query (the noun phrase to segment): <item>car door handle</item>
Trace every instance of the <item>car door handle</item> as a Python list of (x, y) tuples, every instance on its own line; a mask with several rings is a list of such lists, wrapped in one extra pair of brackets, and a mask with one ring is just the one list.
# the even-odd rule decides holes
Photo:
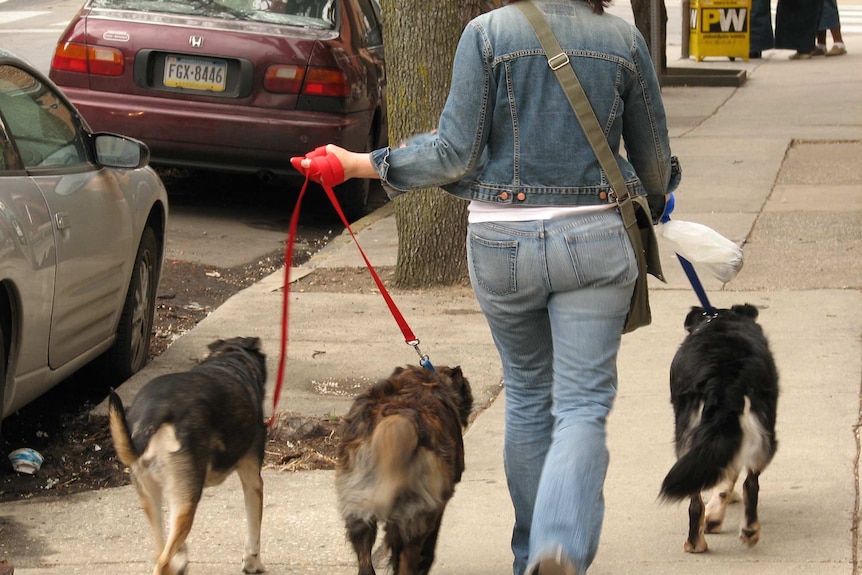
[(56, 229), (60, 230), (64, 230), (70, 228), (70, 219), (68, 213), (64, 212), (59, 212), (55, 214)]

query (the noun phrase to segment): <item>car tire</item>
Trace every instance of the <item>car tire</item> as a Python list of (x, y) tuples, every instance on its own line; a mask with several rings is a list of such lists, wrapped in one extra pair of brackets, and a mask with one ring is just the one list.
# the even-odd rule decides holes
[(159, 276), (159, 264), (158, 247), (155, 233), (151, 227), (145, 227), (138, 247), (131, 278), (118, 326), (114, 344), (102, 357), (100, 367), (103, 371), (103, 375), (111, 386), (117, 386), (141, 369), (148, 362)]

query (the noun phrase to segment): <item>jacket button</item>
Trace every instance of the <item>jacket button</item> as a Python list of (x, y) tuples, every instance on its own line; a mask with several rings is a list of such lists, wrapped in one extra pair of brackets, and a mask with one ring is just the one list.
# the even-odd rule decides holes
[(508, 200), (509, 196), (509, 193), (507, 192), (502, 192), (499, 194), (499, 198), (504, 201)]
[(607, 198), (607, 193), (605, 192), (600, 192), (599, 197), (602, 200), (606, 200)]
[(517, 196), (518, 201), (523, 201), (526, 199), (526, 195), (522, 192), (520, 193), (518, 193)]

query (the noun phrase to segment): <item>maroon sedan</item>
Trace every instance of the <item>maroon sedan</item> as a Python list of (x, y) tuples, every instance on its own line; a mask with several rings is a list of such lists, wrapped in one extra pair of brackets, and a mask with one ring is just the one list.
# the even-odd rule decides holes
[[(355, 150), (370, 150), (386, 144), (385, 72), (378, 0), (88, 0), (60, 37), (49, 75), (73, 102), (94, 130), (122, 133), (144, 141), (150, 149), (152, 165), (258, 174), (265, 179), (280, 175), (296, 175), (288, 159), (330, 142)], [(342, 207), (351, 219), (364, 215), (370, 182), (350, 181), (337, 188)]]

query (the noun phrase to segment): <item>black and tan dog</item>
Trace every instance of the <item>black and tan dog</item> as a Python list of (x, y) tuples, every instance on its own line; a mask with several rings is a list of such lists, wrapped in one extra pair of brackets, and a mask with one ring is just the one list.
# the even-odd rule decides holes
[[(203, 488), (220, 484), (235, 470), (238, 474), (243, 488), (247, 526), (243, 563), (244, 573), (259, 573), (265, 570), (259, 555), (263, 497), (262, 466), (266, 436), (263, 408), (266, 374), (265, 355), (261, 352), (259, 338), (234, 338), (209, 344), (210, 355), (190, 371), (159, 376), (146, 384), (138, 393), (126, 415), (118, 396), (112, 392), (109, 401), (110, 431), (119, 459), (130, 468), (133, 481), (155, 537), (157, 560), (154, 575), (183, 574), (188, 562), (185, 542), (191, 528)], [(169, 509), (169, 532), (165, 540), (162, 512), (163, 499)]]
[[(702, 308), (693, 307), (685, 319), (685, 328), (689, 332), (673, 359), (670, 372), (671, 399), (675, 415), (675, 440), (678, 460), (664, 479), (661, 489), (661, 497), (668, 500), (690, 498), (689, 515), (689, 533), (683, 550), (697, 554), (709, 550), (703, 533), (719, 532), (739, 474), (744, 468), (748, 473), (743, 485), (744, 514), (740, 529), (740, 539), (750, 547), (759, 541), (760, 529), (757, 512), (760, 474), (772, 460), (777, 448), (775, 428), (779, 391), (777, 370), (766, 338), (757, 322), (758, 312), (754, 306), (746, 304), (718, 310), (714, 317), (707, 316)], [(706, 508), (700, 491), (715, 487)]]
[(473, 402), (470, 386), (459, 368), (437, 367), (436, 371), (411, 366), (396, 369), (390, 377), (374, 385), (357, 398), (342, 423), (336, 479), (336, 485), (339, 508), (346, 525), (347, 535), (357, 556), (360, 575), (374, 575), (372, 552), (379, 523), (385, 527), (385, 542), (391, 553), (390, 563), (393, 575), (427, 574), (433, 562), (437, 538), (444, 510), (464, 470), (463, 428), (467, 425)]

